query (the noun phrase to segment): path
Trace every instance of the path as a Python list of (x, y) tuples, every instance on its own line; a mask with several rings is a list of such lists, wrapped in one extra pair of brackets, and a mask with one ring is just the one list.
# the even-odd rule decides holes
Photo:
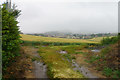
[(41, 58), (38, 53), (38, 48), (35, 48), (31, 46), (24, 46), (23, 48), (26, 54), (30, 55), (31, 58), (38, 58), (38, 60), (33, 61), (33, 68), (31, 73), (26, 73), (28, 77), (29, 76), (32, 74), (35, 75), (30, 77), (31, 78), (48, 78), (46, 73), (47, 69), (47, 66), (45, 65), (44, 64), (41, 60), (40, 62), (40, 58)]
[(93, 66), (90, 64), (86, 62), (85, 63), (85, 58), (82, 54), (73, 55), (76, 57), (75, 63), (76, 61), (75, 65), (80, 68), (77, 68), (80, 70), (82, 74), (84, 74), (86, 77), (91, 78), (107, 78), (104, 76), (100, 74), (103, 74), (99, 71), (95, 70), (95, 66)]

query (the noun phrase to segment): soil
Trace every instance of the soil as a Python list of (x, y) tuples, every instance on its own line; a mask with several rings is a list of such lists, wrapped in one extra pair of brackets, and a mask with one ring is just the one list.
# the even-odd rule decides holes
[[(29, 46), (25, 46), (23, 47), (26, 54), (31, 55), (29, 56), (33, 58), (34, 57), (35, 57), (39, 59), (39, 60), (36, 60), (31, 63), (33, 63), (32, 67), (33, 66), (32, 72), (28, 72), (26, 73), (26, 77), (29, 78), (29, 76), (33, 78), (48, 78), (46, 73), (47, 71), (47, 66), (41, 61), (40, 61), (41, 58), (38, 53), (38, 48), (36, 48)], [(34, 76), (31, 76), (32, 73)]]
[[(14, 60), (14, 62), (9, 63), (11, 64), (9, 68), (8, 66), (6, 73), (3, 77), (4, 78), (22, 78), (29, 77), (33, 77), (33, 74), (31, 72), (33, 68), (32, 66), (32, 62), (31, 58), (27, 57), (29, 56), (24, 52), (24, 50), (22, 46), (20, 52), (21, 56), (16, 57)], [(28, 75), (24, 75), (27, 73), (30, 73)]]
[[(15, 61), (12, 63), (11, 62), (11, 66), (7, 68), (6, 74), (2, 77), (7, 78), (27, 78), (25, 79), (32, 78), (48, 78), (46, 73), (47, 69), (47, 67), (48, 66), (44, 65), (44, 63), (40, 61), (40, 57), (38, 53), (38, 48), (35, 48), (31, 46), (21, 46), (21, 51), (20, 49), (21, 56), (16, 57)], [(32, 61), (32, 59), (35, 57), (39, 58), (39, 60)]]

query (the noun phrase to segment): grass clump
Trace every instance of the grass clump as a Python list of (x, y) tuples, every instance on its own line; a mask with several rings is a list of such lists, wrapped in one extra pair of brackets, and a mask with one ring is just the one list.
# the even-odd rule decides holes
[(113, 72), (112, 69), (111, 69), (107, 67), (106, 66), (103, 70), (103, 74), (108, 77), (113, 74), (111, 73)]

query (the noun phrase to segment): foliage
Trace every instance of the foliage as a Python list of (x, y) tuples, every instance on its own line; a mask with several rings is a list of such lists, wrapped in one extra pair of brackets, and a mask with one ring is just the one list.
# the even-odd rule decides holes
[(112, 48), (113, 47), (108, 46), (108, 47), (102, 49), (101, 52), (101, 56), (103, 56), (110, 52)]
[(120, 78), (120, 70), (114, 70), (113, 72), (113, 76), (111, 77), (116, 78)]
[[(58, 42), (51, 42), (37, 41), (26, 41), (22, 40), (21, 43), (21, 44), (26, 45), (30, 45), (34, 46), (38, 45), (51, 46), (63, 46), (72, 45), (70, 46), (77, 45), (82, 45), (77, 47), (77, 48), (81, 49), (81, 47), (87, 47), (85, 46), (81, 46), (84, 44), (82, 43), (72, 43)], [(94, 46), (99, 44), (93, 43), (84, 43), (88, 46), (89, 45), (93, 45)]]
[(112, 44), (102, 49), (101, 50), (99, 53), (95, 53), (91, 52), (86, 55), (87, 59), (85, 61), (89, 63), (93, 63), (91, 64), (97, 66), (97, 68), (98, 70), (103, 72), (103, 73), (106, 77), (115, 78), (120, 78), (119, 74), (120, 76), (120, 71), (118, 67), (120, 66), (118, 66), (119, 64), (118, 59), (119, 61), (119, 55), (118, 50), (119, 50), (118, 48), (119, 44), (117, 43), (118, 41), (114, 44)]
[(20, 36), (19, 33), (19, 29), (17, 25), (18, 23), (16, 20), (15, 16), (19, 15), (18, 14), (14, 14), (14, 11), (10, 12), (9, 13), (6, 9), (6, 6), (7, 5), (3, 4), (2, 13), (2, 54), (3, 68), (3, 75), (5, 70), (6, 70), (6, 66), (7, 68), (10, 64), (10, 62), (12, 62), (15, 57), (15, 56), (19, 56), (19, 48), (20, 38), (19, 40)]
[(101, 44), (106, 45), (112, 44), (116, 43), (119, 39), (118, 40), (118, 36), (114, 36), (116, 37), (110, 37), (112, 38), (106, 37), (108, 38), (103, 38), (103, 40), (101, 40)]
[(107, 77), (111, 76), (113, 71), (111, 71), (113, 70), (107, 67), (106, 66), (103, 70), (103, 74), (107, 76)]
[(94, 56), (92, 56), (91, 55), (90, 60), (85, 60), (86, 62), (91, 63), (95, 62), (95, 61), (100, 59), (99, 55), (98, 57)]
[(104, 67), (103, 72), (104, 75), (108, 77), (116, 78), (120, 78), (120, 70), (112, 70), (112, 69), (108, 67)]

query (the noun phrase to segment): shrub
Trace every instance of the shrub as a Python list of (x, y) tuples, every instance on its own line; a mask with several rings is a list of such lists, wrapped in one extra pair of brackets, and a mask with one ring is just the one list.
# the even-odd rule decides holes
[(109, 53), (109, 51), (113, 48), (109, 47), (105, 47), (107, 48), (103, 48), (101, 51), (101, 56), (103, 56), (108, 53)]
[(103, 40), (101, 40), (101, 44), (103, 45), (107, 45), (116, 43), (119, 39), (119, 36), (114, 36), (116, 37), (110, 37), (112, 38), (106, 37), (108, 38), (103, 38)]
[[(8, 12), (6, 9), (6, 5), (4, 4), (3, 3), (2, 14), (2, 54), (3, 68), (3, 75), (4, 73), (4, 72), (6, 69), (10, 64), (10, 62), (12, 62), (15, 57), (20, 55), (19, 52), (19, 48), (20, 46), (19, 47), (20, 42), (19, 29), (17, 25), (18, 23), (16, 20), (16, 16), (17, 16), (19, 15), (19, 11), (15, 10), (15, 11)], [(17, 11), (18, 13), (14, 12)]]

